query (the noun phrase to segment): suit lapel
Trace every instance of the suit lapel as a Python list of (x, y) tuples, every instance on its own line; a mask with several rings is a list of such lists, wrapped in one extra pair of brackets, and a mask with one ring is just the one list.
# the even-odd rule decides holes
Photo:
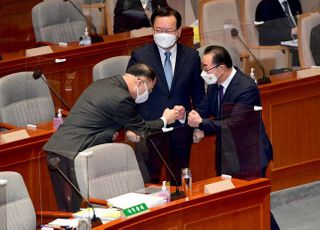
[(183, 64), (185, 60), (186, 57), (185, 56), (182, 47), (178, 44), (177, 43), (177, 48), (176, 61), (175, 68), (173, 76), (172, 86), (171, 87), (170, 91), (171, 93), (174, 87), (175, 87), (176, 83), (177, 82), (181, 72), (184, 65)]
[(235, 88), (236, 90), (238, 83), (239, 85), (239, 77), (238, 73), (239, 75), (238, 69), (235, 75), (229, 84), (224, 95), (223, 99), (223, 103), (228, 102), (226, 103), (231, 103), (233, 102), (232, 98), (233, 100), (232, 96), (235, 91)]

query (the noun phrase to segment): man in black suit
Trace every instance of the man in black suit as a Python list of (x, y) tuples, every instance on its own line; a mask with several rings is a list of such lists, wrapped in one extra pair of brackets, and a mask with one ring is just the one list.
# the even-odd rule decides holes
[(314, 61), (315, 65), (320, 66), (320, 32), (320, 24), (316, 26), (311, 30), (310, 39), (310, 49), (313, 56)]
[(160, 7), (168, 7), (166, 0), (147, 0), (145, 1), (152, 4), (147, 4), (148, 9), (145, 9), (142, 4), (141, 0), (118, 0), (115, 7), (114, 12), (114, 27), (113, 29), (114, 33), (118, 33), (132, 30), (137, 29), (144, 27), (150, 27), (151, 25), (148, 17), (146, 13), (146, 10), (151, 12)]
[[(281, 41), (291, 40), (296, 37), (297, 33), (297, 24), (296, 15), (302, 14), (302, 8), (299, 0), (262, 0), (258, 5), (256, 11), (255, 20), (259, 22), (263, 22), (264, 23), (258, 26), (259, 36), (259, 45), (279, 45)], [(288, 7), (288, 11), (286, 11), (286, 3)]]
[[(143, 137), (155, 130), (159, 130), (167, 124), (173, 123), (178, 116), (178, 111), (166, 109), (158, 118), (147, 122), (137, 113), (136, 104), (142, 103), (146, 101), (155, 85), (156, 79), (156, 73), (149, 67), (143, 64), (137, 64), (128, 69), (125, 75), (107, 78), (96, 81), (87, 88), (79, 98), (71, 110), (70, 113), (63, 123), (53, 135), (44, 147), (48, 154), (48, 164), (50, 165), (52, 157), (58, 157), (60, 160), (60, 168), (76, 186), (78, 184), (75, 178), (74, 159), (78, 153), (89, 147), (104, 143), (112, 142), (115, 138), (118, 131), (122, 128), (128, 129)], [(79, 202), (78, 197), (73, 194), (65, 194), (66, 186), (65, 182), (56, 171), (49, 171), (53, 182), (57, 200), (60, 210), (75, 211), (79, 208)]]
[[(172, 8), (160, 8), (155, 10), (151, 17), (151, 22), (153, 26), (154, 43), (146, 45), (133, 51), (127, 67), (129, 67), (136, 63), (143, 63), (152, 67), (157, 72), (157, 81), (152, 94), (147, 102), (138, 106), (138, 113), (146, 120), (152, 120), (160, 115), (163, 108), (172, 108), (176, 105), (180, 105), (189, 111), (193, 108), (196, 108), (204, 95), (204, 83), (200, 76), (200, 58), (198, 52), (193, 49), (177, 43), (181, 32), (181, 14)], [(177, 121), (174, 125), (175, 129), (171, 132), (167, 134), (159, 134), (159, 136), (154, 138), (156, 145), (160, 148), (160, 152), (164, 154), (168, 153), (170, 165), (179, 183), (180, 181), (180, 172), (181, 168), (188, 167), (189, 163), (190, 150), (192, 142), (192, 134), (193, 130), (189, 127)], [(151, 146), (144, 155), (152, 182), (158, 182), (160, 173), (161, 161)], [(144, 177), (146, 181), (149, 179)]]
[[(246, 179), (252, 179), (264, 176), (266, 168), (273, 155), (272, 146), (266, 133), (263, 123), (260, 118), (260, 112), (255, 111), (256, 106), (261, 106), (260, 95), (258, 87), (252, 79), (244, 74), (238, 69), (232, 65), (232, 61), (230, 56), (226, 49), (220, 46), (209, 46), (205, 49), (202, 61), (203, 71), (201, 75), (208, 85), (208, 90), (206, 95), (198, 108), (190, 112), (188, 116), (188, 123), (191, 127), (198, 128), (194, 135), (194, 142), (199, 142), (204, 136), (204, 134), (216, 134), (216, 161), (217, 175), (225, 174), (229, 174), (235, 177)], [(271, 229), (279, 229), (279, 227), (271, 213)]]

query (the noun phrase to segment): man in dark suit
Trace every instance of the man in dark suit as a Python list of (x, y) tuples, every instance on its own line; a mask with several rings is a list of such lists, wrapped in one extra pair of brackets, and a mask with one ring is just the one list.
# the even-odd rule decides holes
[(151, 25), (148, 17), (145, 11), (149, 11), (151, 12), (160, 7), (168, 7), (166, 0), (146, 0), (146, 2), (151, 4), (146, 4), (147, 10), (143, 6), (141, 0), (118, 0), (115, 7), (114, 12), (114, 27), (113, 29), (114, 33), (118, 33), (132, 30), (137, 29), (144, 27), (150, 27)]
[[(259, 22), (265, 22), (258, 26), (259, 36), (259, 45), (279, 45), (281, 41), (291, 40), (296, 37), (297, 33), (297, 24), (296, 15), (302, 14), (302, 8), (299, 0), (262, 0), (258, 5), (256, 11), (255, 20)], [(284, 5), (288, 4), (288, 10), (287, 12)]]
[[(216, 159), (217, 175), (226, 174), (245, 179), (252, 179), (258, 177), (265, 176), (265, 171), (269, 161), (272, 159), (272, 146), (265, 132), (263, 123), (260, 119), (261, 115), (256, 111), (255, 106), (261, 106), (259, 90), (254, 81), (232, 65), (232, 61), (230, 56), (226, 49), (220, 46), (209, 46), (205, 49), (202, 61), (203, 71), (201, 75), (208, 85), (208, 90), (206, 95), (197, 110), (192, 110), (188, 116), (188, 123), (191, 127), (198, 128), (194, 135), (194, 142), (199, 142), (204, 136), (204, 134), (216, 134)], [(279, 227), (271, 213), (271, 229), (279, 229)]]
[[(81, 95), (63, 123), (45, 145), (44, 148), (48, 154), (48, 164), (51, 165), (51, 159), (60, 158), (60, 168), (76, 186), (78, 184), (75, 178), (74, 159), (78, 153), (89, 147), (104, 143), (112, 142), (115, 138), (117, 132), (123, 127), (134, 132), (143, 137), (154, 130), (159, 130), (167, 124), (173, 123), (178, 116), (178, 112), (174, 110), (165, 109), (162, 115), (152, 121), (145, 122), (143, 118), (137, 114), (136, 104), (142, 103), (146, 101), (155, 84), (156, 74), (151, 68), (143, 64), (137, 64), (128, 69), (124, 76), (117, 76), (103, 79), (96, 81), (87, 88)], [(50, 171), (56, 194), (57, 200), (60, 210), (75, 211), (79, 208), (79, 202), (78, 197), (73, 194), (65, 194), (66, 188), (65, 182), (56, 171)]]
[[(143, 63), (152, 67), (157, 73), (157, 81), (152, 94), (147, 102), (138, 106), (138, 113), (146, 120), (152, 120), (160, 115), (163, 108), (173, 108), (174, 105), (182, 105), (187, 111), (197, 107), (204, 95), (204, 83), (200, 76), (200, 59), (197, 51), (180, 44), (176, 42), (180, 36), (181, 30), (181, 14), (172, 8), (160, 8), (155, 10), (151, 17), (151, 22), (153, 26), (154, 36), (154, 43), (146, 45), (138, 49), (134, 50), (128, 64), (129, 67), (136, 63)], [(159, 148), (161, 153), (169, 152), (169, 159), (172, 170), (180, 183), (180, 172), (181, 168), (188, 167), (193, 130), (189, 127), (178, 122), (173, 125), (176, 127), (171, 133), (160, 135), (154, 140)], [(154, 151), (154, 148), (150, 147), (149, 152), (144, 155), (151, 178), (152, 182), (157, 182), (160, 174), (160, 159)]]
[(311, 30), (310, 39), (310, 49), (313, 56), (314, 61), (315, 65), (320, 66), (320, 32), (320, 24), (316, 26)]

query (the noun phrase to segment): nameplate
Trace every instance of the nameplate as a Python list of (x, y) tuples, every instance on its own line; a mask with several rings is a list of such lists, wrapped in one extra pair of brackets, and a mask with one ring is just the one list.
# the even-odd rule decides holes
[(235, 187), (230, 179), (227, 179), (217, 182), (205, 185), (204, 188), (204, 193), (207, 194), (212, 194), (220, 192), (231, 189), (235, 188)]
[(141, 203), (141, 204), (136, 205), (122, 210), (121, 212), (121, 216), (124, 217), (132, 217), (149, 211), (149, 210), (146, 204), (145, 203)]
[(297, 78), (305, 78), (315, 76), (319, 76), (320, 74), (320, 67), (315, 67), (311, 68), (300, 70), (297, 71)]
[(50, 46), (41, 46), (43, 47), (39, 47), (30, 49), (26, 49), (26, 57), (30, 57), (35, 56), (46, 54), (53, 53), (53, 52)]
[(2, 134), (0, 134), (0, 139), (2, 143), (7, 143), (23, 139), (30, 137), (26, 130), (24, 129), (16, 131), (15, 131)]

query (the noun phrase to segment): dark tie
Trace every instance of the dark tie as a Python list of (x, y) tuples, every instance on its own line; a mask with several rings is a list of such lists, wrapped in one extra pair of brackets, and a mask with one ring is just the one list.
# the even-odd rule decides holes
[(223, 91), (223, 87), (221, 84), (218, 88), (218, 107), (220, 112), (222, 112), (221, 110), (222, 108), (223, 98), (224, 94)]
[(173, 74), (171, 60), (170, 61), (171, 52), (169, 51), (167, 51), (163, 54), (165, 54), (164, 69), (165, 74), (167, 82), (169, 88), (170, 90), (172, 82)]
[(289, 5), (287, 1), (283, 1), (282, 4), (284, 8), (285, 13), (289, 20), (290, 24), (292, 28), (296, 26), (294, 20), (291, 15), (289, 9)]

